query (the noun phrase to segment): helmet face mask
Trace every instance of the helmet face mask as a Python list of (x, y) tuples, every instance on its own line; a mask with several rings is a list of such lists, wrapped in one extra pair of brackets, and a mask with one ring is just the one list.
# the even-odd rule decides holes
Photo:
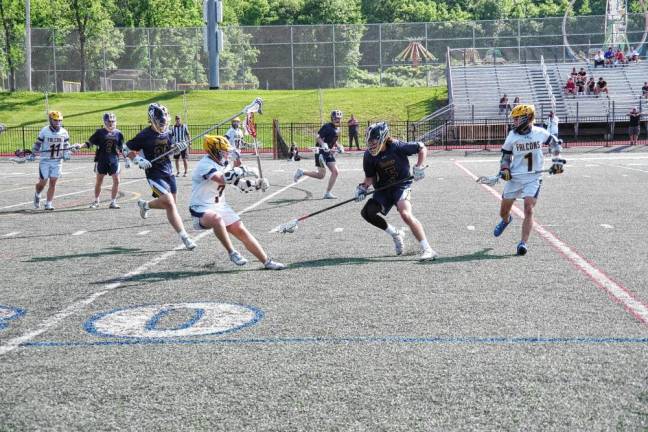
[(116, 128), (117, 121), (116, 116), (114, 113), (110, 112), (106, 112), (103, 116), (103, 121), (106, 131), (107, 129), (110, 133), (111, 132)]
[(238, 129), (239, 128), (241, 123), (241, 119), (238, 117), (237, 117), (233, 119), (231, 124), (234, 129)]
[(389, 128), (386, 122), (378, 122), (370, 125), (367, 129), (365, 137), (365, 142), (367, 149), (372, 156), (376, 156), (382, 152), (385, 146), (385, 143), (389, 135)]
[(213, 160), (222, 164), (226, 163), (231, 147), (227, 138), (222, 136), (214, 135), (205, 135), (203, 142), (203, 148), (205, 151)]
[(533, 125), (535, 114), (535, 109), (533, 105), (527, 104), (522, 104), (514, 107), (511, 112), (511, 116), (513, 121), (513, 126), (515, 131), (520, 134), (524, 134), (528, 133)]
[(48, 114), (48, 118), (50, 126), (53, 130), (58, 131), (62, 126), (63, 116), (61, 112), (57, 111), (50, 111)]
[(331, 112), (331, 121), (334, 125), (339, 126), (341, 122), (343, 115), (341, 111), (339, 110), (335, 110)]
[(151, 126), (156, 132), (161, 133), (166, 133), (169, 122), (169, 116), (167, 108), (165, 106), (154, 103), (149, 105), (148, 114), (149, 119)]

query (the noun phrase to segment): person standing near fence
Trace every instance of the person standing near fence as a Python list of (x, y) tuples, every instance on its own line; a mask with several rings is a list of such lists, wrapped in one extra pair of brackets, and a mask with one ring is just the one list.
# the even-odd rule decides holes
[(226, 132), (225, 136), (229, 142), (231, 150), (230, 153), (230, 157), (232, 158), (234, 166), (237, 167), (241, 166), (241, 150), (243, 146), (243, 142), (244, 133), (241, 127), (241, 120), (239, 117), (235, 117), (231, 122), (231, 126)]
[(348, 120), (348, 124), (349, 148), (351, 149), (353, 145), (354, 140), (357, 150), (360, 150), (358, 137), (359, 123), (352, 113), (350, 119)]
[[(191, 138), (188, 129), (186, 125), (182, 123), (180, 115), (175, 115), (175, 123), (171, 131), (172, 140), (174, 145), (181, 141), (189, 142)], [(179, 159), (182, 158), (184, 170), (183, 176), (187, 176), (188, 167), (187, 158), (187, 153), (188, 149), (184, 149), (179, 154), (175, 154), (174, 156), (176, 171), (176, 177), (179, 177), (180, 173), (179, 168)]]
[(549, 112), (548, 117), (546, 122), (547, 126), (547, 130), (549, 133), (557, 138), (558, 136), (559, 129), (558, 124), (559, 126), (559, 120), (558, 116), (556, 116), (553, 110)]
[(637, 145), (638, 137), (640, 133), (640, 126), (641, 114), (636, 107), (633, 107), (629, 114), (629, 129), (628, 129), (630, 141), (630, 145)]

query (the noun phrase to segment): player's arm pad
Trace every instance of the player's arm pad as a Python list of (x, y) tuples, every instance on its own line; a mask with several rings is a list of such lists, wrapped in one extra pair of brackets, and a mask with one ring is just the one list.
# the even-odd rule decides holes
[(550, 136), (545, 143), (545, 144), (549, 146), (549, 149), (552, 156), (559, 156), (562, 150), (562, 146), (563, 140), (559, 139), (555, 136), (554, 135), (550, 135)]
[(502, 156), (500, 162), (500, 168), (503, 169), (509, 169), (512, 161), (513, 153), (512, 151), (503, 149), (502, 152)]
[(245, 176), (245, 172), (239, 167), (235, 167), (231, 170), (227, 171), (223, 174), (223, 178), (226, 184), (236, 184), (235, 182)]

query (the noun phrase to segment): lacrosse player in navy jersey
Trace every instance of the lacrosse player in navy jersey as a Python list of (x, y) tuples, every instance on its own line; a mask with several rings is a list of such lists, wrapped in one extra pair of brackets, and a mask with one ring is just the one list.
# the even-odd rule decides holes
[(117, 201), (120, 180), (119, 176), (120, 170), (119, 156), (123, 150), (124, 138), (122, 133), (116, 127), (117, 122), (116, 115), (111, 112), (106, 112), (103, 116), (104, 127), (95, 131), (85, 144), (86, 147), (96, 146), (95, 161), (96, 182), (94, 191), (95, 201), (88, 207), (93, 208), (99, 208), (99, 200), (102, 184), (105, 176), (109, 174), (112, 178), (111, 200), (109, 208), (114, 209), (119, 209), (120, 207)]
[[(186, 232), (181, 218), (178, 213), (176, 202), (177, 187), (169, 155), (164, 156), (153, 162), (154, 159), (164, 154), (173, 148), (177, 154), (189, 147), (187, 141), (181, 141), (173, 145), (168, 130), (169, 115), (165, 106), (154, 103), (149, 105), (148, 114), (150, 125), (139, 133), (132, 139), (127, 142), (124, 150), (129, 158), (141, 169), (145, 170), (147, 180), (153, 192), (154, 199), (150, 201), (139, 199), (138, 204), (141, 218), (146, 219), (150, 209), (161, 209), (165, 210), (169, 222), (179, 235), (185, 246), (189, 250), (195, 249), (196, 245)], [(142, 152), (143, 156), (138, 153)]]
[(225, 200), (224, 192), (227, 184), (237, 188), (242, 192), (246, 193), (258, 190), (265, 190), (270, 186), (266, 179), (247, 178), (257, 176), (244, 166), (229, 168), (227, 158), (233, 148), (226, 137), (206, 135), (203, 142), (203, 148), (207, 154), (199, 161), (192, 174), (192, 191), (190, 209), (195, 229), (200, 230), (211, 229), (228, 253), (231, 261), (238, 266), (244, 265), (249, 261), (233, 248), (229, 235), (231, 234), (243, 243), (246, 248), (263, 264), (266, 269), (277, 270), (285, 269), (285, 265), (270, 259), (256, 239), (247, 229), (241, 221), (239, 216), (228, 204)]
[(338, 197), (331, 193), (339, 173), (336, 166), (335, 151), (344, 152), (343, 146), (339, 142), (339, 133), (342, 116), (342, 112), (338, 110), (331, 111), (331, 121), (323, 125), (318, 132), (316, 140), (316, 144), (317, 150), (315, 156), (315, 164), (318, 171), (305, 171), (299, 167), (293, 176), (296, 183), (303, 175), (321, 180), (325, 177), (327, 166), (331, 173), (327, 188), (323, 198), (326, 199), (334, 199)]
[[(427, 148), (420, 142), (403, 142), (390, 137), (387, 123), (379, 122), (369, 126), (366, 132), (365, 141), (367, 148), (364, 154), (363, 165), (365, 180), (357, 186), (355, 193), (356, 201), (364, 200), (371, 187), (378, 189), (403, 180), (410, 176), (410, 165), (408, 157), (412, 155), (417, 155), (417, 161), (413, 169), (413, 180), (418, 181), (425, 177), (424, 165), (427, 155)], [(410, 180), (373, 194), (361, 211), (362, 217), (371, 224), (384, 231), (393, 238), (396, 255), (401, 255), (404, 250), (404, 233), (388, 223), (379, 213), (386, 216), (391, 208), (395, 205), (402, 219), (409, 227), (415, 237), (419, 241), (422, 251), (420, 261), (433, 260), (439, 255), (429, 246), (422, 224), (413, 216), (410, 198), (412, 181)]]
[(533, 211), (539, 195), (542, 182), (542, 172), (544, 160), (543, 146), (548, 146), (553, 158), (549, 174), (562, 174), (566, 161), (560, 157), (561, 141), (544, 129), (533, 125), (535, 114), (534, 105), (522, 104), (514, 107), (511, 113), (514, 128), (510, 131), (502, 147), (502, 156), (499, 177), (507, 182), (503, 190), (500, 211), (501, 220), (494, 229), (494, 236), (498, 238), (512, 221), (511, 210), (516, 199), (521, 197), (524, 201), (524, 212), (525, 216), (522, 226), (522, 234), (516, 250), (517, 255), (525, 255), (528, 250), (527, 242), (533, 227)]

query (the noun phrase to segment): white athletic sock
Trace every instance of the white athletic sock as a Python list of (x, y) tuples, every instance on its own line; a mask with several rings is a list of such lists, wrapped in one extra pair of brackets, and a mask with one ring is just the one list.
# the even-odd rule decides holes
[(183, 239), (188, 238), (188, 235), (184, 229), (182, 230), (178, 233), (182, 240)]
[(52, 205), (52, 201), (46, 201), (46, 205)]
[[(115, 199), (114, 197), (111, 201), (111, 203), (116, 203), (117, 201), (116, 197)], [(99, 202), (99, 200), (96, 200), (96, 202)]]
[(426, 250), (430, 248), (430, 246), (427, 240), (425, 239), (420, 241), (421, 248), (424, 250)]
[(40, 198), (41, 196), (41, 194), (37, 192), (35, 192), (35, 197), (36, 197)]
[(386, 230), (385, 228), (385, 232), (389, 234), (389, 235), (393, 237), (394, 236), (397, 234), (397, 231), (395, 227), (389, 224), (387, 228)]

